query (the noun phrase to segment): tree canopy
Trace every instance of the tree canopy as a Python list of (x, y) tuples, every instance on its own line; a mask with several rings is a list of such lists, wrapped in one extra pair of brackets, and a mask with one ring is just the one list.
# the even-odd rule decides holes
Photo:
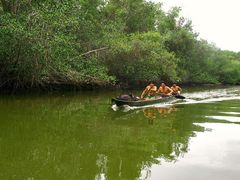
[(149, 81), (162, 81), (188, 83), (215, 83), (240, 84), (240, 56), (239, 52), (224, 51), (199, 38), (192, 28), (191, 21), (179, 15), (181, 9), (177, 7), (172, 8), (169, 12), (164, 12), (160, 3), (155, 3), (144, 0), (70, 0), (66, 1), (46, 0), (0, 0), (0, 87), (22, 88), (37, 87), (45, 87), (49, 85), (60, 85), (89, 86), (97, 85), (104, 86), (111, 84), (120, 84), (145, 83)]

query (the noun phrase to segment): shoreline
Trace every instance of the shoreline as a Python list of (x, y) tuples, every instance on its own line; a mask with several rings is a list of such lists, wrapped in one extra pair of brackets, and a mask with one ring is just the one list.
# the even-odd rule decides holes
[[(30, 94), (39, 93), (49, 93), (70, 92), (79, 92), (108, 91), (131, 91), (140, 90), (144, 89), (147, 84), (146, 82), (146, 85), (141, 84), (139, 85), (126, 85), (124, 86), (120, 84), (114, 85), (97, 86), (92, 85), (86, 86), (66, 85), (62, 85), (58, 86), (51, 85), (43, 87), (22, 88), (14, 88), (16, 89), (10, 88), (1, 88), (0, 91), (0, 95), (14, 95), (30, 93)], [(184, 88), (205, 87), (203, 88), (209, 87), (214, 88), (214, 87), (218, 88), (222, 88), (232, 86), (239, 86), (240, 84), (223, 84), (197, 83), (177, 83), (177, 85), (179, 85)], [(156, 86), (159, 87), (161, 83), (155, 83)], [(169, 86), (173, 83), (165, 83)]]

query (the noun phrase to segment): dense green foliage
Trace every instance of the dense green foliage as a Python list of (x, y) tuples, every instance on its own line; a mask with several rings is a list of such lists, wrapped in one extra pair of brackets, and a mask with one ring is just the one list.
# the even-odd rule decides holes
[(161, 5), (143, 0), (72, 0), (64, 1), (34, 0), (30, 1), (26, 0), (21, 1), (13, 0), (1, 0), (0, 5), (0, 87), (12, 87), (16, 88), (45, 86), (50, 85), (72, 85), (81, 86), (98, 85), (103, 86), (116, 83), (145, 83), (149, 81), (167, 81), (172, 82), (177, 81), (185, 83), (225, 83), (236, 84), (240, 83), (240, 53), (221, 50), (203, 40), (199, 40), (197, 34), (192, 30), (191, 22), (179, 16), (180, 8), (174, 8), (167, 13), (162, 10)]

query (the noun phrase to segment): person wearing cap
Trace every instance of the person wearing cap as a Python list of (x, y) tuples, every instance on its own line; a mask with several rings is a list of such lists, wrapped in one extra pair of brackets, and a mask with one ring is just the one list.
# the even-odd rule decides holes
[(141, 99), (147, 98), (148, 99), (155, 98), (156, 93), (157, 89), (157, 86), (153, 85), (155, 84), (151, 82), (144, 90), (141, 95)]
[(173, 92), (173, 90), (167, 86), (166, 87), (165, 83), (161, 83), (161, 85), (158, 90), (157, 93), (161, 95), (162, 96), (170, 96)]
[(175, 84), (173, 84), (171, 88), (173, 92), (172, 94), (175, 95), (179, 95), (180, 94), (182, 90), (181, 87), (180, 87)]

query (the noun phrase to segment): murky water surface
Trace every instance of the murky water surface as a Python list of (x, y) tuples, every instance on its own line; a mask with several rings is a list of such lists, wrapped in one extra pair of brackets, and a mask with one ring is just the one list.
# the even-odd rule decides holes
[[(111, 105), (111, 98), (120, 94), (122, 92), (82, 92), (35, 95), (0, 96), (0, 179), (24, 179), (28, 180), (49, 179), (87, 179), (102, 179), (126, 179), (177, 180), (181, 179), (190, 180), (214, 179), (219, 180), (238, 180), (240, 176), (240, 87), (214, 88), (185, 88), (183, 95), (187, 98), (183, 100), (176, 100), (162, 104), (143, 107), (132, 107), (118, 108)], [(138, 90), (135, 94), (141, 94)]]

